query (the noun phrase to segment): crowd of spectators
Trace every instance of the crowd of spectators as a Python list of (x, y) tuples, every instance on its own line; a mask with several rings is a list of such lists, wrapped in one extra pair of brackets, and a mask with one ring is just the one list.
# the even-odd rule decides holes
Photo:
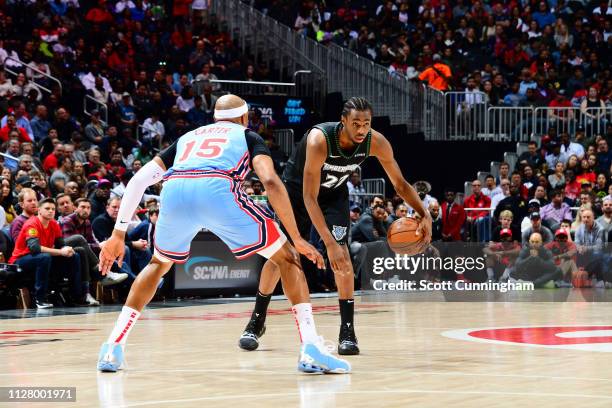
[(580, 107), (590, 97), (589, 108), (612, 104), (612, 79), (609, 62), (612, 39), (612, 10), (607, 1), (567, 0), (429, 0), (418, 1), (398, 0), (371, 1), (359, 0), (253, 0), (254, 5), (268, 15), (323, 44), (333, 43), (351, 50), (387, 68), (392, 75), (401, 75), (413, 80), (422, 79), (438, 90), (482, 91), (488, 105), (525, 106), (545, 106), (559, 104)]
[[(125, 186), (134, 174), (158, 152), (189, 130), (211, 123), (215, 103), (221, 90), (215, 79), (268, 80), (271, 74), (266, 64), (257, 64), (236, 49), (224, 24), (211, 14), (209, 0), (180, 0), (169, 2), (132, 0), (106, 1), (50, 1), (4, 2), (0, 7), (0, 181), (2, 188), (0, 199), (0, 260), (17, 264), (31, 279), (33, 304), (40, 308), (50, 307), (54, 303), (98, 305), (92, 295), (97, 281), (107, 285), (127, 285), (150, 259), (160, 186), (148, 188), (126, 243), (128, 257), (121, 268), (116, 266), (108, 277), (101, 277), (97, 270), (98, 245), (110, 235)], [(258, 111), (251, 111), (249, 124), (271, 143), (271, 130)], [(63, 274), (68, 278), (70, 288), (65, 299), (58, 297)]]

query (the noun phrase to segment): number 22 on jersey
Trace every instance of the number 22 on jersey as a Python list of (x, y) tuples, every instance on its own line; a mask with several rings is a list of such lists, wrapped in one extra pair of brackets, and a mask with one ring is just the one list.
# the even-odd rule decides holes
[[(185, 144), (185, 149), (178, 162), (182, 162), (194, 157), (201, 158), (205, 158), (209, 159), (219, 157), (223, 152), (224, 148), (228, 141), (227, 138), (214, 137), (216, 138), (207, 138), (202, 141), (198, 141), (194, 140), (190, 141)], [(195, 146), (199, 143), (198, 147)]]

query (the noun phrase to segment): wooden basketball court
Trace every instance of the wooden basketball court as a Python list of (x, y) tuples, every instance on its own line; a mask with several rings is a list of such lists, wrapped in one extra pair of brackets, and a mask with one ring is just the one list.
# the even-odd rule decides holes
[[(0, 312), (0, 362), (0, 386), (75, 386), (77, 401), (53, 406), (112, 407), (166, 406), (171, 407), (238, 406), (261, 407), (480, 407), (612, 407), (612, 344), (611, 307), (606, 303), (575, 302), (467, 303), (435, 301), (385, 303), (362, 299), (357, 306), (356, 324), (362, 355), (349, 358), (354, 371), (351, 375), (304, 375), (296, 371), (299, 338), (286, 300), (273, 300), (267, 322), (268, 329), (259, 350), (249, 353), (238, 349), (237, 340), (250, 314), (252, 302), (186, 303), (192, 306), (180, 307), (180, 302), (148, 308), (130, 336), (127, 348), (128, 370), (114, 374), (96, 372), (97, 351), (114, 324), (119, 306), (96, 309), (57, 309), (51, 312), (30, 311), (22, 317), (21, 311)], [(318, 330), (329, 340), (336, 340), (339, 320), (336, 298), (313, 299)], [(49, 406), (46, 402), (21, 406)], [(18, 406), (1, 402), (0, 406)]]

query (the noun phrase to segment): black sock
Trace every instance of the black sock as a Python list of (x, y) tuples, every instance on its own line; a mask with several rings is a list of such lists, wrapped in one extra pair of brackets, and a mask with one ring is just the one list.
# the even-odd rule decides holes
[(258, 291), (256, 297), (256, 301), (252, 316), (254, 318), (261, 321), (265, 320), (267, 310), (272, 294), (264, 295)]
[(339, 299), (339, 304), (341, 319), (341, 324), (342, 326), (346, 325), (353, 326), (354, 308), (354, 299)]

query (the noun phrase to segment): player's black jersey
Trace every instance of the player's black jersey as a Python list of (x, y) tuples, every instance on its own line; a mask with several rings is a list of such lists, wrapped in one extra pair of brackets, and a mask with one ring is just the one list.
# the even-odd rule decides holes
[[(332, 193), (346, 190), (346, 184), (352, 172), (356, 170), (361, 163), (369, 156), (370, 147), (372, 135), (370, 131), (363, 142), (356, 146), (352, 152), (347, 152), (341, 149), (339, 142), (339, 137), (342, 126), (341, 122), (327, 122), (313, 126), (324, 133), (327, 143), (327, 157), (321, 170), (321, 176), (319, 196), (324, 196)], [(306, 156), (307, 140), (307, 136), (311, 129), (309, 129), (298, 145), (287, 164), (283, 177), (287, 185), (301, 192), (302, 190), (304, 169)]]

